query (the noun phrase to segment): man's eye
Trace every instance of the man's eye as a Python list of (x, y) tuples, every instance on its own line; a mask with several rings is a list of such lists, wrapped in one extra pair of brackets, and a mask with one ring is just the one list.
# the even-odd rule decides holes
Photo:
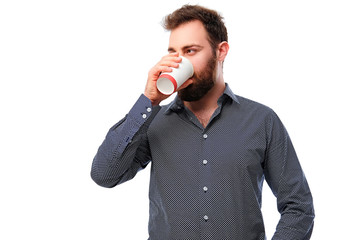
[(187, 52), (187, 54), (193, 54), (197, 51), (194, 49), (188, 49)]

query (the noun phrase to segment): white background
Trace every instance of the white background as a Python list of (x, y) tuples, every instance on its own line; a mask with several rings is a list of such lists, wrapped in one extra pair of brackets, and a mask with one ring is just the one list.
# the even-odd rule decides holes
[[(89, 178), (92, 160), (108, 129), (125, 115), (144, 89), (148, 70), (167, 52), (168, 34), (160, 25), (163, 17), (186, 3), (197, 3), (218, 10), (224, 17), (228, 29), (230, 49), (224, 68), (225, 79), (235, 93), (262, 103), (274, 109), (285, 124), (294, 144), (313, 193), (316, 215), (313, 240), (358, 238), (359, 194), (358, 180), (359, 154), (359, 88), (356, 82), (360, 81), (360, 9), (357, 1), (342, 0), (282, 1), (136, 1), (97, 1), (93, 0), (31, 1), (0, 1), (0, 102), (1, 106), (0, 129), (0, 175), (1, 193), (0, 202), (0, 239), (147, 239), (149, 166), (131, 181), (112, 189), (100, 188)], [(267, 235), (270, 240), (279, 217), (274, 198), (264, 183), (263, 208)]]

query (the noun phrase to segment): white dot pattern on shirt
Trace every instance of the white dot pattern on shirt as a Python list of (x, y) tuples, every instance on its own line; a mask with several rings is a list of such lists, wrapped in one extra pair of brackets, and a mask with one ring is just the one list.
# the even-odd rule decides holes
[[(232, 239), (230, 236), (226, 238), (226, 229), (233, 233), (239, 233), (238, 237), (244, 229), (238, 229), (239, 225), (242, 221), (240, 210), (246, 205), (249, 211), (255, 211), (255, 216), (261, 214), (258, 210), (258, 206), (252, 202), (245, 202), (234, 199), (232, 193), (237, 187), (235, 180), (228, 175), (228, 171), (238, 171), (247, 165), (246, 161), (237, 155), (236, 144), (232, 140), (235, 133), (231, 127), (224, 128), (215, 120), (211, 127), (205, 132), (200, 132), (202, 140), (190, 137), (186, 137), (181, 129), (190, 127), (188, 124), (181, 122), (183, 126), (168, 132), (162, 132), (161, 137), (167, 139), (164, 149), (158, 146), (152, 150), (155, 156), (162, 156), (162, 161), (153, 162), (153, 169), (169, 169), (165, 171), (173, 174), (162, 176), (157, 175), (157, 183), (161, 185), (156, 187), (165, 190), (160, 194), (164, 197), (162, 203), (167, 202), (166, 208), (174, 215), (180, 215), (188, 216), (186, 219), (176, 218), (177, 224), (171, 228), (172, 232), (171, 236), (182, 237), (186, 231), (188, 236), (198, 236), (187, 239)], [(199, 192), (199, 201), (187, 201), (187, 195), (180, 195), (176, 192), (184, 192), (195, 191), (196, 184)], [(168, 152), (167, 149), (174, 149), (178, 147), (178, 138), (187, 139), (186, 143), (182, 141), (181, 148), (185, 151), (181, 151), (181, 156), (173, 155), (175, 152)], [(252, 191), (253, 185), (246, 178), (237, 180), (242, 186), (239, 191), (243, 188), (248, 189), (245, 191)], [(222, 138), (222, 147), (221, 151), (214, 148), (212, 139), (217, 139)], [(193, 213), (199, 211), (202, 216), (197, 226), (195, 219), (192, 219)], [(235, 204), (239, 205), (239, 211), (234, 212), (230, 211), (227, 206)], [(195, 162), (191, 160), (195, 157), (199, 159), (200, 165), (194, 165)], [(196, 155), (187, 155), (194, 149), (198, 149)], [(195, 234), (198, 233), (199, 225), (203, 229), (200, 237)], [(233, 159), (238, 159), (239, 170), (234, 164)], [(217, 170), (216, 177), (216, 182), (212, 176)], [(177, 213), (173, 209), (181, 209), (181, 212)], [(178, 117), (175, 114), (170, 116), (172, 118)], [(201, 130), (191, 125), (197, 131)], [(187, 170), (182, 171), (185, 165)], [(187, 149), (193, 149), (188, 152)], [(261, 237), (256, 239), (265, 239)]]
[[(267, 132), (265, 131), (267, 122), (264, 116), (258, 117), (262, 114), (236, 115), (232, 114), (233, 108), (224, 108), (221, 114), (235, 117), (231, 121), (216, 117), (205, 130), (201, 129), (192, 122), (186, 121), (184, 115), (174, 113), (167, 115), (158, 113), (159, 121), (154, 121), (148, 134), (153, 161), (150, 188), (150, 208), (156, 219), (152, 219), (150, 230), (150, 236), (161, 236), (165, 239), (240, 239), (254, 239), (261, 240), (265, 239), (265, 234), (260, 207), (262, 182), (264, 178), (263, 171), (263, 162), (265, 155)], [(156, 235), (168, 225), (170, 225), (162, 235)], [(163, 123), (171, 123), (171, 127), (165, 127)]]
[[(243, 98), (239, 98), (225, 107), (221, 113), (211, 121), (208, 127), (204, 130), (196, 119), (190, 120), (178, 109), (170, 114), (164, 114), (164, 108), (157, 114), (147, 114), (149, 100), (144, 98), (139, 99), (126, 118), (112, 127), (94, 160), (92, 170), (92, 177), (99, 185), (111, 187), (130, 179), (151, 160), (150, 207), (149, 236), (151, 240), (164, 239), (252, 239), (261, 240), (265, 238), (261, 213), (261, 191), (264, 175), (278, 199), (281, 218), (274, 239), (310, 239), (313, 221), (313, 214), (311, 194), (285, 129), (275, 114), (266, 107)], [(204, 193), (204, 185), (209, 189)], [(204, 134), (208, 134), (209, 138), (204, 138)], [(142, 114), (146, 114), (146, 118), (142, 118)], [(292, 204), (286, 204), (290, 199)], [(160, 108), (153, 108), (154, 112)], [(307, 231), (306, 236), (302, 235)]]

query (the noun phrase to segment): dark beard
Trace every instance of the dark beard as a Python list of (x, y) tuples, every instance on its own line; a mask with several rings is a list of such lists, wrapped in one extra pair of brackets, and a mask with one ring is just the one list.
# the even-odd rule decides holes
[(178, 91), (178, 96), (182, 101), (186, 101), (190, 102), (199, 100), (208, 93), (208, 92), (215, 84), (216, 78), (215, 73), (216, 61), (216, 57), (213, 55), (209, 60), (207, 64), (207, 67), (201, 72), (197, 74), (195, 73), (193, 78), (194, 82), (184, 89)]

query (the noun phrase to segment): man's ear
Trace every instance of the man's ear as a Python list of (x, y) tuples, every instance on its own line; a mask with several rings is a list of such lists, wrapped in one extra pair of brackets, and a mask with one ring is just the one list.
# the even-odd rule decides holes
[(229, 46), (228, 42), (225, 41), (221, 42), (218, 46), (218, 50), (217, 50), (218, 55), (217, 60), (221, 62), (223, 62), (225, 59), (229, 50)]

